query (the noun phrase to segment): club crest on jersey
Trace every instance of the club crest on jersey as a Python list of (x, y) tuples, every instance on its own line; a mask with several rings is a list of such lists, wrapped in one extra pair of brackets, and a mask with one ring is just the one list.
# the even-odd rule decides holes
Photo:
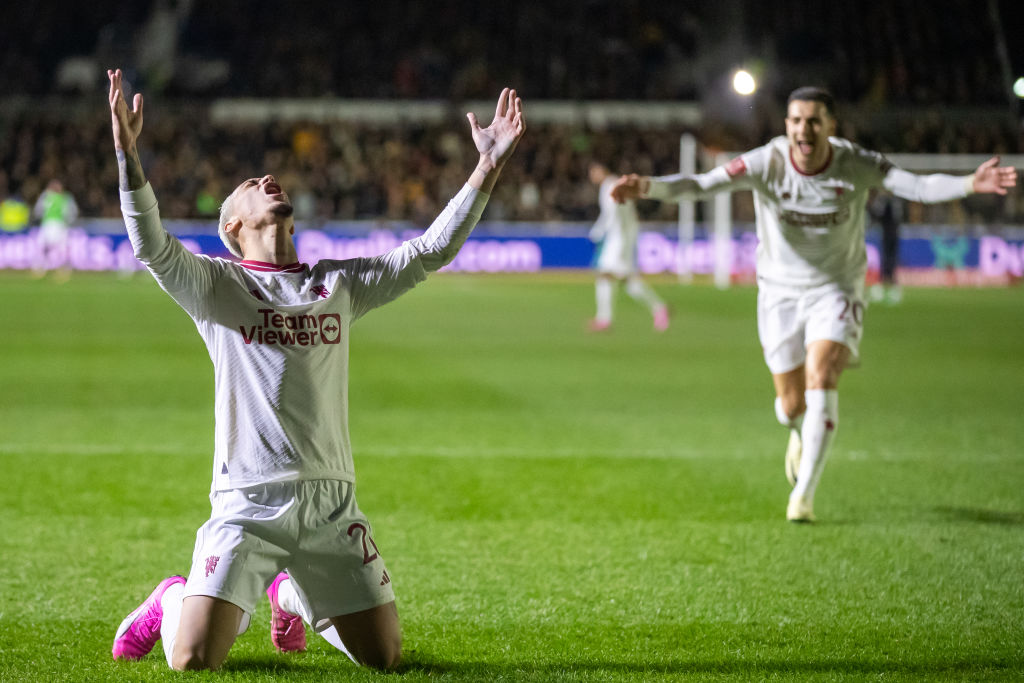
[(331, 313), (315, 315), (311, 314), (286, 315), (271, 309), (258, 309), (259, 318), (255, 324), (238, 326), (243, 342), (247, 345), (252, 344), (282, 346), (292, 346), (307, 347), (340, 343), (342, 327), (340, 314)]
[(312, 287), (310, 290), (320, 298), (327, 298), (330, 293), (327, 289), (325, 285), (320, 284)]
[(213, 573), (214, 573), (219, 562), (220, 556), (209, 556), (205, 562), (205, 576), (208, 577)]

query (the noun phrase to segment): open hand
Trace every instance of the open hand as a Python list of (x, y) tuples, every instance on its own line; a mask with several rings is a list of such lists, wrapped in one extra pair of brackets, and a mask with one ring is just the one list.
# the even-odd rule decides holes
[(485, 128), (481, 128), (473, 112), (467, 113), (474, 142), (482, 158), (487, 160), (496, 168), (500, 168), (511, 154), (525, 130), (525, 121), (523, 115), (521, 98), (517, 97), (514, 89), (504, 88), (498, 100), (494, 118), (490, 125)]
[(141, 94), (134, 94), (132, 110), (129, 110), (123, 94), (123, 74), (121, 69), (107, 71), (110, 84), (108, 99), (110, 105), (112, 120), (112, 127), (115, 149), (125, 151), (133, 150), (142, 128), (143, 120), (143, 99)]
[(619, 178), (611, 188), (610, 193), (613, 199), (619, 203), (623, 203), (629, 200), (634, 200), (643, 196), (649, 187), (650, 181), (643, 177), (636, 174), (629, 174)]
[(973, 189), (977, 193), (993, 193), (1005, 196), (1007, 188), (1016, 186), (1017, 172), (1014, 167), (998, 167), (999, 157), (993, 157), (980, 165), (974, 175)]

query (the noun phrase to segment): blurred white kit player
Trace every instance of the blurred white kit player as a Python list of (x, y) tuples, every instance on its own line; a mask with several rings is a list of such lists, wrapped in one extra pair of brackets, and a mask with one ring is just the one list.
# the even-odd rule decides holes
[(603, 331), (609, 329), (612, 323), (616, 282), (624, 282), (627, 294), (650, 310), (656, 331), (665, 331), (669, 325), (668, 307), (639, 275), (637, 263), (637, 243), (639, 224), (635, 201), (616, 202), (611, 195), (611, 190), (617, 179), (605, 166), (594, 161), (589, 166), (588, 173), (591, 182), (599, 186), (598, 196), (600, 213), (589, 234), (590, 240), (598, 244), (595, 256), (597, 276), (595, 284), (596, 314), (589, 324), (592, 331)]
[(785, 134), (704, 174), (650, 178), (633, 175), (620, 178), (612, 192), (619, 201), (642, 197), (666, 201), (697, 198), (721, 191), (753, 190), (757, 230), (758, 330), (766, 364), (773, 375), (776, 391), (775, 412), (779, 421), (791, 430), (785, 465), (792, 488), (786, 518), (795, 522), (813, 521), (813, 498), (839, 421), (837, 390), (839, 376), (845, 367), (858, 364), (865, 308), (864, 285), (866, 270), (865, 215), (870, 189), (881, 188), (907, 200), (930, 203), (954, 200), (975, 192), (1005, 193), (1016, 181), (1016, 171), (990, 159), (969, 176), (918, 175), (899, 169), (881, 155), (834, 136), (836, 126), (834, 101), (826, 91), (811, 87), (798, 89), (789, 96)]
[(380, 669), (394, 669), (400, 658), (401, 637), (391, 580), (368, 521), (355, 502), (355, 478), (347, 421), (348, 345), (351, 325), (367, 312), (398, 297), (453, 259), (480, 217), (502, 167), (524, 131), (521, 102), (509, 88), (501, 94), (493, 123), (485, 129), (469, 114), (472, 135), (481, 159), (466, 184), (423, 234), (378, 257), (322, 261), (312, 266), (297, 262), (291, 200), (272, 175), (249, 179), (237, 187), (222, 205), (219, 233), (239, 262), (193, 254), (163, 229), (154, 192), (142, 173), (135, 142), (142, 126), (142, 100), (137, 94), (133, 111), (124, 102), (121, 72), (109, 72), (112, 120), (121, 181), (121, 205), (133, 250), (163, 288), (192, 318), (214, 364), (216, 418), (210, 518), (198, 531), (189, 577), (168, 577), (116, 630), (113, 657), (133, 660), (146, 655), (162, 637), (168, 665), (177, 669), (218, 669), (265, 592), (272, 602), (272, 642), (282, 652), (305, 649), (305, 632), (300, 616), (357, 662)]

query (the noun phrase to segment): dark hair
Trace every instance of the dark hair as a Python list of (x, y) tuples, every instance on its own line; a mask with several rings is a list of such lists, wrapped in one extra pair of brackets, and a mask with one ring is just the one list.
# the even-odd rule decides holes
[(826, 90), (822, 88), (811, 86), (805, 86), (796, 89), (790, 93), (787, 101), (787, 105), (794, 101), (811, 101), (823, 104), (827, 112), (834, 118), (836, 118), (836, 110), (834, 97)]

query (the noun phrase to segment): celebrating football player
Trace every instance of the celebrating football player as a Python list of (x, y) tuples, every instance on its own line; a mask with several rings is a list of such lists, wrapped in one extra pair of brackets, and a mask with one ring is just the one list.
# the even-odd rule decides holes
[(120, 175), (121, 207), (134, 251), (164, 289), (193, 319), (213, 361), (215, 380), (215, 441), (210, 519), (199, 529), (189, 575), (167, 577), (118, 627), (113, 647), (114, 658), (137, 659), (147, 654), (161, 637), (167, 662), (174, 669), (218, 669), (239, 633), (244, 631), (262, 593), (267, 590), (272, 606), (272, 641), (281, 652), (305, 649), (304, 619), (357, 662), (378, 669), (393, 669), (400, 659), (401, 637), (391, 580), (370, 525), (355, 501), (355, 478), (347, 424), (348, 343), (351, 325), (361, 316), (401, 295), (452, 260), (478, 221), (497, 178), (525, 130), (521, 99), (508, 87), (500, 94), (492, 123), (482, 128), (473, 114), (467, 114), (479, 160), (468, 180), (424, 234), (378, 257), (300, 264), (293, 240), (293, 208), (288, 193), (271, 174), (244, 180), (222, 203), (219, 236), (239, 262), (193, 254), (162, 228), (154, 191), (145, 179), (136, 144), (143, 124), (143, 97), (137, 93), (130, 108), (125, 100), (122, 72), (108, 71), (113, 137)]
[(1016, 169), (998, 166), (998, 158), (987, 160), (968, 177), (941, 174), (919, 175), (897, 168), (882, 156), (836, 136), (835, 101), (826, 90), (803, 86), (789, 95), (785, 134), (705, 174), (657, 177), (623, 176), (610, 191), (617, 201), (645, 198), (667, 201), (698, 198), (715, 192), (749, 189), (754, 193), (757, 232), (758, 330), (767, 365), (776, 388), (775, 415), (791, 431), (785, 458), (786, 475), (793, 486), (787, 508), (787, 519), (796, 522), (814, 521), (813, 499), (839, 420), (837, 386), (844, 368), (857, 365), (865, 311), (864, 282), (866, 272), (865, 211), (870, 189), (881, 188), (907, 200), (930, 203), (954, 200), (975, 193), (1005, 194), (1016, 182)]

